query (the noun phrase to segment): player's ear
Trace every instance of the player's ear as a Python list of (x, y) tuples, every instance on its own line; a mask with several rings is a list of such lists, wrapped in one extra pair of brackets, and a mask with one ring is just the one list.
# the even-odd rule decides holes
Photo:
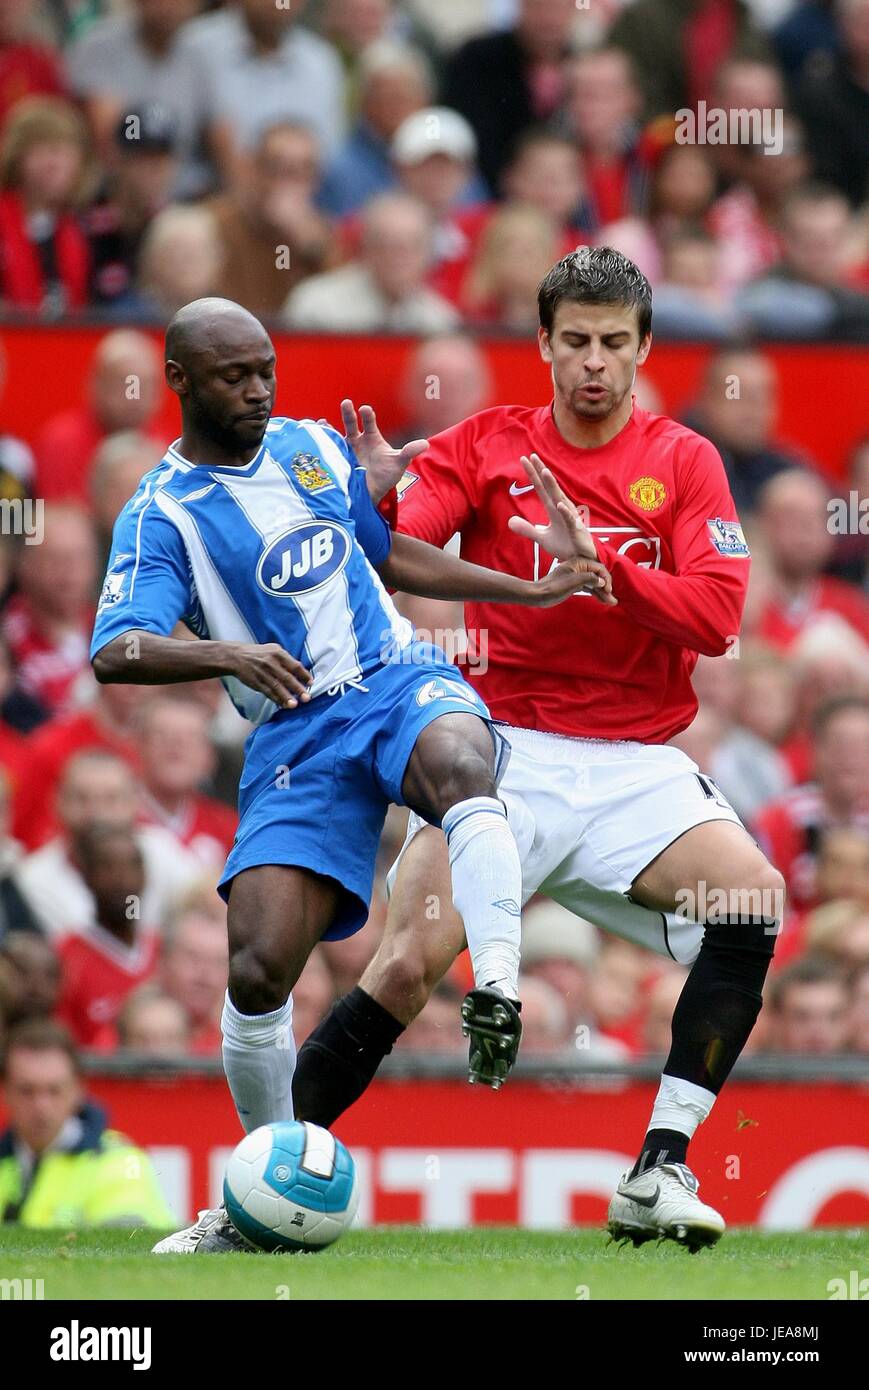
[(549, 333), (542, 325), (538, 330), (538, 344), (541, 357), (544, 362), (551, 363), (553, 359)]
[(650, 331), (641, 341), (637, 354), (636, 363), (638, 367), (643, 365), (647, 359), (651, 350), (652, 342), (652, 335)]
[(185, 371), (179, 363), (170, 359), (165, 362), (165, 379), (169, 389), (179, 396), (185, 394), (187, 389), (187, 380)]

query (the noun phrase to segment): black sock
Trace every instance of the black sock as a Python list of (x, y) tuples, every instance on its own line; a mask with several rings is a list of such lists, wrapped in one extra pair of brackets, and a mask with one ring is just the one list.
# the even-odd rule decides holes
[(404, 1026), (357, 985), (352, 991), (336, 1002), (328, 1014), (306, 1040), (300, 1050), (293, 1080), (293, 1098), (296, 1117), (329, 1128), (342, 1113), (364, 1093), (382, 1061), (404, 1030)]
[(652, 1129), (647, 1133), (642, 1151), (629, 1176), (633, 1178), (651, 1167), (664, 1163), (686, 1163), (689, 1137), (676, 1131), (665, 1129)]
[[(671, 1048), (663, 1074), (688, 1081), (717, 1095), (740, 1054), (754, 1026), (762, 1004), (762, 991), (777, 939), (775, 921), (760, 917), (736, 916), (707, 923), (702, 946), (684, 986), (673, 1015)], [(631, 1176), (650, 1166), (650, 1155), (664, 1149), (669, 1155), (680, 1151), (683, 1157), (652, 1160), (684, 1162), (688, 1140), (674, 1130), (651, 1130)]]

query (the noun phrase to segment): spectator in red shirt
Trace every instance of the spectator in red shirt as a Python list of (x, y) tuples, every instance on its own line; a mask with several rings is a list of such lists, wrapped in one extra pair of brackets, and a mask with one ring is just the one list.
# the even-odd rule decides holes
[(92, 461), (89, 483), (90, 496), (96, 528), (99, 553), (98, 572), (101, 578), (108, 568), (113, 528), (118, 515), (126, 503), (136, 493), (143, 474), (158, 466), (165, 451), (161, 443), (136, 430), (123, 430), (107, 436), (98, 447)]
[(663, 246), (675, 232), (703, 224), (715, 197), (716, 187), (715, 171), (710, 155), (704, 147), (673, 143), (665, 148), (656, 162), (650, 187), (649, 218), (659, 242)]
[(755, 508), (762, 488), (776, 474), (797, 468), (805, 461), (776, 437), (778, 409), (778, 377), (773, 361), (757, 349), (724, 347), (711, 358), (705, 371), (700, 395), (685, 417), (685, 423), (710, 440), (721, 454), (739, 516)]
[(845, 696), (827, 703), (817, 712), (812, 729), (815, 753), (815, 781), (794, 789), (761, 810), (753, 826), (765, 851), (786, 879), (789, 900), (794, 908), (806, 908), (818, 902), (817, 860), (821, 834), (830, 827), (848, 827), (869, 832), (869, 699)]
[(89, 292), (90, 256), (87, 239), (75, 213), (87, 196), (91, 179), (86, 125), (75, 108), (56, 97), (29, 97), (18, 103), (6, 123), (0, 145), (0, 302), (6, 307), (54, 317), (86, 307)]
[(93, 593), (96, 580), (96, 545), (92, 522), (77, 507), (60, 504), (44, 508), (44, 537), (41, 544), (25, 544), (20, 551), (17, 568), (18, 590), (4, 612), (2, 629), (24, 690), (39, 700), (50, 711), (60, 711), (68, 705), (79, 677), (87, 678), (89, 671), (88, 650), (93, 621)]
[(519, 139), (502, 181), (503, 192), (510, 202), (536, 207), (553, 218), (563, 233), (565, 254), (588, 241), (592, 216), (587, 197), (581, 157), (574, 141), (567, 136), (542, 128), (532, 128)]
[(190, 1039), (187, 1017), (182, 1005), (162, 990), (158, 984), (150, 981), (128, 995), (119, 1013), (116, 1027), (107, 1029), (100, 1033), (94, 1045), (97, 1050), (115, 1050), (116, 1046), (129, 1051), (154, 1057), (169, 1058), (183, 1056), (188, 1052)]
[[(779, 67), (763, 55), (751, 56), (745, 54), (731, 58), (720, 65), (715, 73), (713, 89), (708, 97), (710, 105), (727, 112), (729, 122), (736, 118), (735, 113), (742, 111), (775, 113), (785, 109), (787, 105), (784, 81)], [(744, 180), (755, 157), (753, 145), (739, 140), (708, 146), (721, 183), (725, 186)], [(774, 163), (782, 156), (776, 154), (764, 157), (766, 163)], [(717, 0), (709, 0), (711, 6)]]
[(538, 326), (537, 293), (540, 283), (560, 254), (561, 240), (559, 230), (551, 218), (535, 208), (509, 204), (496, 213), (488, 223), (481, 237), (477, 251), (465, 277), (460, 297), (460, 305), (466, 318), (475, 324), (489, 324), (530, 336)]
[(830, 526), (829, 488), (817, 475), (799, 470), (787, 470), (772, 478), (761, 491), (757, 513), (770, 569), (769, 580), (770, 593), (758, 617), (756, 635), (785, 652), (824, 614), (836, 614), (869, 644), (869, 601), (854, 586), (823, 573), (833, 554), (836, 539)]
[(35, 0), (4, 0), (0, 15), (0, 129), (14, 105), (27, 96), (40, 95), (63, 95), (64, 83), (59, 58), (51, 48), (35, 39), (32, 32)]
[(143, 858), (145, 873), (142, 920), (159, 925), (166, 920), (175, 902), (192, 889), (201, 876), (201, 866), (169, 831), (154, 825), (136, 825), (137, 785), (129, 767), (119, 758), (100, 748), (85, 748), (69, 760), (56, 796), (60, 834), (26, 857), (13, 870), (15, 881), (44, 931), (53, 938), (63, 931), (88, 927), (96, 921), (94, 898), (85, 882), (77, 856), (78, 840), (93, 825), (108, 824), (128, 828), (135, 833)]
[(167, 994), (182, 1005), (186, 1013), (190, 1036), (189, 1047), (192, 1053), (211, 1055), (219, 1053), (221, 1043), (220, 1020), (228, 978), (228, 949), (225, 919), (192, 908), (181, 913), (174, 922), (170, 922), (166, 933), (160, 972), (160, 982)]
[(772, 1051), (801, 1056), (826, 1056), (843, 1052), (847, 1043), (849, 1019), (849, 991), (840, 967), (821, 958), (805, 957), (770, 977), (770, 986), (766, 1008), (770, 1031), (770, 1047)]
[(140, 752), (137, 740), (140, 712), (143, 702), (154, 694), (151, 688), (118, 683), (101, 685), (95, 683), (94, 698), (82, 708), (50, 720), (37, 730), (23, 745), (26, 763), (15, 797), (14, 834), (31, 850), (37, 849), (58, 833), (59, 827), (56, 810), (56, 793), (68, 763), (79, 752), (86, 749), (100, 749), (118, 756), (136, 773), (140, 767)]
[(744, 177), (729, 188), (716, 202), (709, 212), (708, 225), (720, 244), (722, 283), (730, 290), (740, 288), (775, 265), (780, 259), (782, 247), (779, 225), (785, 197), (808, 176), (810, 169), (802, 126), (790, 115), (783, 120), (781, 152), (767, 154), (763, 145), (746, 146)]
[(491, 210), (489, 203), (477, 201), (474, 206), (469, 195), (475, 190), (479, 195), (483, 190), (475, 171), (477, 144), (472, 128), (461, 115), (446, 108), (431, 107), (413, 114), (400, 126), (392, 142), (391, 152), (401, 190), (425, 204), (432, 218), (432, 265), (428, 281), (438, 293), (454, 302), (477, 237)]
[(139, 331), (119, 329), (102, 338), (96, 350), (88, 382), (86, 402), (49, 419), (35, 440), (37, 475), (36, 494), (47, 501), (74, 500), (86, 507), (89, 503), (89, 476), (95, 451), (106, 436), (121, 430), (139, 430), (166, 441), (156, 418), (162, 374), (160, 355), (153, 340)]
[[(836, 547), (832, 569), (838, 576), (862, 587), (869, 594), (869, 501), (869, 433), (856, 443), (850, 454), (847, 483), (840, 494), (846, 506), (840, 510), (844, 521), (834, 525)], [(854, 500), (857, 505), (857, 527), (852, 523), (852, 509)]]
[(651, 171), (651, 154), (642, 140), (638, 122), (642, 106), (642, 96), (631, 59), (619, 48), (607, 47), (580, 54), (569, 65), (570, 78), (566, 114), (581, 153), (592, 229), (596, 232), (607, 224), (646, 210), (648, 199), (648, 187)]
[(169, 831), (206, 867), (222, 867), (233, 841), (238, 817), (230, 807), (197, 789), (214, 773), (215, 757), (208, 735), (208, 716), (201, 703), (162, 693), (150, 700), (143, 710), (138, 744), (142, 762), (140, 818), (145, 824), (159, 825)]
[(79, 834), (75, 848), (83, 879), (95, 902), (95, 923), (62, 938), (58, 947), (62, 972), (62, 990), (57, 1015), (81, 1046), (91, 1046), (104, 1026), (115, 1021), (126, 996), (156, 973), (160, 936), (151, 924), (143, 923), (140, 916), (145, 877), (141, 849), (131, 828), (117, 825), (96, 824)]

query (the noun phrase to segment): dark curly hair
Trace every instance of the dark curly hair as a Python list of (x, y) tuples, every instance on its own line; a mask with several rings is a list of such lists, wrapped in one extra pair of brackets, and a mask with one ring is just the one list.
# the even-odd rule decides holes
[(652, 320), (652, 291), (649, 282), (635, 264), (621, 253), (609, 247), (582, 247), (567, 255), (548, 272), (538, 289), (538, 305), (541, 326), (551, 334), (558, 304), (565, 300), (583, 304), (620, 305), (637, 308), (640, 341), (650, 332)]

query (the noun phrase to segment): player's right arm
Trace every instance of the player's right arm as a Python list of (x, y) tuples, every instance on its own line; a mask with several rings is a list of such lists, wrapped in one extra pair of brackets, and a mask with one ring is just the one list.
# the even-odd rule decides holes
[(186, 548), (176, 528), (144, 490), (125, 507), (115, 525), (110, 560), (98, 608), (91, 646), (91, 662), (98, 682), (105, 683), (164, 684), (232, 676), (271, 699), (280, 706), (292, 708), (306, 698), (311, 676), (304, 666), (277, 644), (254, 644), (215, 640), (192, 640), (170, 636), (177, 623), (194, 610), (195, 600)]

